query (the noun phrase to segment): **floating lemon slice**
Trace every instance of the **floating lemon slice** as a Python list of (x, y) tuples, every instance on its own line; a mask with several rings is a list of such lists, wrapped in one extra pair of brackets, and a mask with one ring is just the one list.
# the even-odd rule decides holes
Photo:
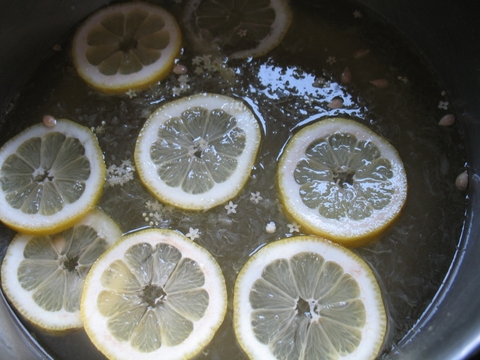
[(131, 90), (142, 89), (163, 78), (170, 72), (181, 49), (181, 33), (175, 18), (161, 7), (140, 2), (134, 2), (115, 5), (104, 8), (97, 12), (87, 19), (77, 31), (73, 40), (73, 58), (75, 66), (79, 74), (87, 83), (101, 91), (109, 93), (121, 93)]
[(235, 0), (226, 2), (211, 0), (190, 0), (185, 7), (184, 21), (189, 32), (200, 51), (206, 48), (211, 48), (213, 43), (219, 46), (231, 59), (251, 57), (257, 57), (265, 54), (277, 46), (282, 40), (289, 28), (292, 16), (287, 0), (269, 0), (253, 1)]
[(199, 94), (164, 104), (153, 113), (143, 127), (138, 137), (135, 150), (135, 163), (140, 178), (145, 185), (159, 200), (187, 210), (206, 210), (229, 200), (238, 194), (248, 179), (255, 160), (261, 138), (259, 125), (253, 113), (240, 101), (226, 96), (214, 94)]
[(250, 359), (373, 359), (378, 355), (384, 340), (386, 329), (386, 316), (380, 290), (374, 275), (368, 265), (350, 250), (321, 238), (302, 236), (281, 240), (267, 245), (250, 258), (240, 272), (236, 281), (234, 295), (234, 326), (238, 341)]
[(101, 256), (91, 269), (86, 279), (81, 302), (81, 312), (87, 334), (98, 349), (110, 358), (121, 359), (184, 359), (193, 357), (208, 344), (223, 321), (226, 312), (227, 298), (226, 288), (221, 269), (208, 251), (176, 232), (169, 230), (149, 229), (126, 236)]
[(42, 124), (32, 126), (8, 141), (0, 150), (0, 220), (10, 227), (22, 233), (37, 234), (52, 234), (67, 229), (80, 219), (95, 206), (102, 192), (106, 172), (102, 152), (94, 135), (89, 129), (73, 122), (59, 119), (54, 127), (47, 127)]
[(41, 328), (53, 331), (61, 331), (76, 328), (81, 328), (83, 325), (80, 314), (80, 299), (86, 275), (94, 261), (114, 242), (120, 238), (122, 234), (115, 222), (102, 212), (98, 210), (93, 210), (76, 225), (62, 232), (52, 235), (38, 236), (19, 234), (14, 238), (8, 248), (2, 264), (1, 275), (3, 289), (8, 298), (19, 312), (27, 319)]
[(407, 194), (407, 180), (403, 164), (396, 150), (388, 141), (357, 122), (341, 118), (330, 118), (308, 125), (293, 136), (285, 148), (278, 165), (277, 174), (278, 187), (281, 199), (287, 212), (309, 232), (329, 238), (350, 247), (362, 245), (372, 240), (397, 218), (405, 202)]

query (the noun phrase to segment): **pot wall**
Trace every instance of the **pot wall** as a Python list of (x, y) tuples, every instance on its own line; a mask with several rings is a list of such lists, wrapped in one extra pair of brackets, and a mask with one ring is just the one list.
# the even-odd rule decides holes
[[(475, 352), (480, 343), (480, 263), (480, 239), (480, 221), (477, 217), (480, 210), (479, 185), (480, 147), (475, 145), (480, 137), (480, 39), (480, 26), (473, 16), (473, 5), (464, 0), (428, 0), (421, 2), (417, 0), (360, 0), (404, 34), (440, 77), (456, 110), (465, 138), (470, 179), (468, 194), (469, 202), (466, 223), (456, 256), (443, 285), (429, 308), (400, 345), (397, 352), (389, 357), (393, 359), (464, 359)], [(3, 115), (14, 95), (45, 54), (56, 42), (60, 42), (71, 27), (95, 9), (106, 4), (106, 0), (3, 0), (0, 4), (0, 47), (2, 54), (0, 61), (0, 129), (3, 122)], [(48, 358), (48, 356), (38, 351), (35, 344), (16, 323), (0, 296), (0, 357), (28, 359)], [(0, 240), (11, 237), (11, 234), (0, 234)]]
[(478, 219), (480, 208), (479, 190), (480, 139), (480, 26), (475, 18), (474, 4), (465, 0), (455, 1), (438, 0), (434, 1), (396, 0), (385, 1), (377, 0), (359, 0), (364, 4), (374, 10), (400, 31), (426, 60), (439, 77), (448, 93), (449, 99), (455, 108), (465, 141), (469, 174), (468, 205), (466, 222), (456, 255), (442, 287), (429, 307), (400, 345), (396, 354), (390, 355), (391, 359), (465, 359), (471, 357), (478, 352), (480, 341), (480, 277), (480, 238), (480, 219)]

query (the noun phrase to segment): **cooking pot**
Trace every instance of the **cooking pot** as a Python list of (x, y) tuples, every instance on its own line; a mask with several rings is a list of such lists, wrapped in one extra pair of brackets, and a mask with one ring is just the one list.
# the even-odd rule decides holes
[[(458, 243), (457, 250), (443, 283), (429, 306), (393, 352), (387, 355), (392, 359), (465, 359), (474, 357), (480, 346), (480, 221), (477, 214), (480, 210), (479, 178), (480, 158), (480, 147), (476, 142), (480, 137), (480, 25), (474, 15), (473, 3), (466, 0), (388, 0), (358, 0), (398, 30), (425, 60), (438, 76), (456, 110), (459, 125), (464, 137), (469, 175), (468, 200), (464, 230)], [(2, 0), (0, 4), (0, 91), (0, 130), (5, 122), (4, 115), (8, 110), (14, 96), (48, 51), (52, 49), (53, 44), (62, 42), (74, 25), (94, 10), (107, 4), (107, 0)], [(0, 294), (0, 359), (48, 359), (49, 357), (23, 327)], [(0, 245), (8, 242), (14, 235), (9, 229), (0, 228)]]

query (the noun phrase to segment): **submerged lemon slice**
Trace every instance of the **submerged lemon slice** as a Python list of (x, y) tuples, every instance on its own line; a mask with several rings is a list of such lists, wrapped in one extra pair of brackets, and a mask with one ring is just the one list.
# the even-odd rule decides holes
[(161, 7), (141, 2), (134, 2), (110, 6), (100, 10), (87, 19), (77, 31), (73, 40), (73, 58), (75, 66), (79, 74), (87, 83), (101, 91), (109, 93), (123, 93), (130, 89), (142, 89), (163, 78), (169, 73), (181, 48), (181, 33), (175, 18)]
[(169, 230), (149, 229), (126, 236), (101, 256), (91, 269), (86, 279), (81, 304), (81, 312), (87, 334), (98, 349), (110, 358), (121, 359), (184, 359), (193, 357), (208, 344), (223, 321), (226, 312), (227, 300), (226, 288), (221, 269), (208, 251), (176, 232)]
[(91, 266), (98, 257), (102, 253), (114, 242), (120, 238), (122, 234), (115, 222), (102, 212), (98, 210), (94, 210), (81, 220), (78, 224), (62, 232), (52, 235), (37, 236), (18, 234), (12, 241), (8, 248), (2, 264), (1, 275), (3, 289), (8, 298), (22, 315), (36, 325), (47, 330), (58, 331), (83, 327), (80, 312), (80, 299), (85, 278)]
[(95, 136), (89, 129), (73, 122), (59, 119), (54, 127), (47, 127), (42, 124), (32, 126), (8, 141), (0, 150), (0, 220), (10, 227), (20, 232), (32, 234), (52, 234), (70, 227), (94, 207), (102, 192), (105, 179), (105, 165), (102, 152)]
[(316, 122), (303, 128), (290, 139), (281, 157), (277, 171), (277, 180), (280, 197), (287, 212), (308, 231), (342, 243), (347, 246), (360, 246), (370, 241), (395, 220), (403, 206), (407, 195), (407, 180), (403, 164), (396, 150), (388, 141), (356, 121), (340, 118), (331, 118)]
[(199, 94), (164, 104), (153, 113), (144, 125), (138, 137), (135, 150), (135, 163), (140, 178), (145, 185), (159, 200), (187, 210), (207, 210), (232, 198), (238, 194), (248, 179), (255, 160), (261, 138), (259, 125), (253, 113), (240, 101), (230, 97), (214, 94)]
[(374, 359), (379, 352), (383, 343), (386, 330), (386, 316), (380, 290), (374, 275), (368, 265), (350, 250), (321, 238), (302, 236), (278, 241), (267, 245), (250, 258), (240, 272), (236, 281), (234, 295), (234, 326), (238, 341), (250, 359), (289, 359), (293, 360), (314, 359)]
[(197, 50), (201, 51), (212, 46), (212, 43), (218, 45), (231, 59), (251, 57), (257, 57), (265, 54), (277, 46), (282, 40), (289, 28), (292, 16), (287, 0), (258, 0), (254, 1), (236, 0), (231, 1), (199, 0), (190, 0), (185, 7), (184, 21), (189, 32), (198, 48)]

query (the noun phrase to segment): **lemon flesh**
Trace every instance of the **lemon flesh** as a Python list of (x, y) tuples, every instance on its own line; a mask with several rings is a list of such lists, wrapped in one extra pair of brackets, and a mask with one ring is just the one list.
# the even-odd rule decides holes
[(94, 207), (102, 191), (106, 172), (102, 153), (95, 136), (89, 129), (68, 120), (57, 120), (57, 124), (52, 129), (41, 124), (32, 126), (7, 142), (0, 150), (0, 178), (1, 182), (0, 193), (0, 220), (10, 227), (20, 232), (32, 234), (51, 234), (68, 228)]
[(99, 259), (88, 274), (83, 294), (81, 311), (87, 333), (94, 344), (109, 358), (122, 359), (156, 359), (160, 358), (181, 359), (192, 357), (210, 342), (225, 316), (227, 300), (225, 282), (220, 268), (209, 252), (178, 233), (170, 230), (151, 229), (142, 231), (126, 236)]
[(210, 0), (190, 0), (185, 7), (184, 21), (197, 46), (199, 51), (208, 48), (208, 44), (215, 43), (232, 59), (263, 56), (279, 44), (287, 32), (291, 22), (291, 11), (288, 4), (285, 0), (259, 0), (255, 1), (237, 0), (225, 2)]
[(259, 125), (253, 113), (240, 101), (226, 96), (214, 94), (200, 94), (167, 103), (156, 110), (146, 122), (138, 137), (135, 152), (135, 161), (140, 178), (145, 185), (159, 200), (184, 209), (193, 210), (206, 210), (227, 201), (237, 195), (247, 181), (255, 160), (261, 138)]
[(340, 118), (330, 118), (308, 125), (293, 136), (286, 146), (277, 170), (277, 180), (281, 199), (287, 212), (308, 231), (342, 243), (347, 246), (358, 246), (367, 243), (392, 223), (399, 214), (405, 202), (407, 193), (407, 181), (403, 164), (397, 152), (389, 142), (356, 121)]
[(160, 7), (138, 2), (115, 5), (100, 10), (85, 21), (76, 33), (73, 42), (73, 55), (74, 63), (80, 76), (88, 83), (99, 90), (110, 93), (122, 93), (128, 90), (142, 89), (163, 78), (169, 73), (181, 48), (181, 32), (173, 16)]
[(20, 313), (31, 322), (46, 330), (59, 331), (75, 328), (79, 328), (83, 326), (80, 315), (80, 299), (86, 274), (96, 259), (114, 242), (121, 237), (121, 232), (115, 222), (102, 212), (97, 209), (90, 213), (76, 225), (62, 232), (52, 235), (39, 236), (19, 234), (12, 241), (7, 250), (2, 266), (2, 284), (4, 292)]
[(274, 242), (264, 247), (250, 259), (239, 274), (235, 285), (234, 302), (234, 324), (237, 337), (241, 346), (251, 359), (300, 359), (374, 359), (380, 351), (386, 331), (386, 316), (380, 290), (374, 275), (368, 265), (351, 251), (321, 238), (300, 236)]

